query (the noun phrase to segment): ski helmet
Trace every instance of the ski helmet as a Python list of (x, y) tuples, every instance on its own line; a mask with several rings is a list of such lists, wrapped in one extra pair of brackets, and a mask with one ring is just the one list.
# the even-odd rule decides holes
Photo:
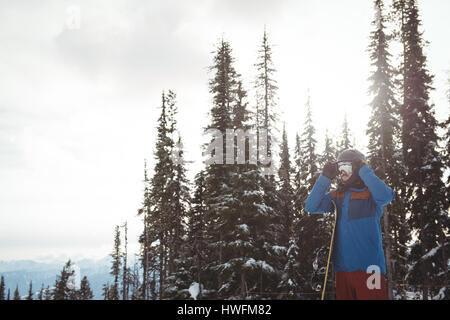
[(360, 160), (365, 161), (366, 159), (364, 155), (360, 152), (354, 149), (348, 149), (344, 151), (338, 156), (337, 162), (351, 162), (356, 160)]

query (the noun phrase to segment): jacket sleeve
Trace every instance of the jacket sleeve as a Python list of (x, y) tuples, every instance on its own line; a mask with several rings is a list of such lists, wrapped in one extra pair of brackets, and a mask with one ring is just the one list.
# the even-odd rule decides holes
[(317, 214), (331, 212), (332, 210), (332, 206), (331, 201), (332, 193), (331, 191), (327, 193), (326, 192), (331, 184), (331, 180), (321, 174), (315, 184), (313, 188), (306, 201), (305, 210), (310, 213)]
[(359, 174), (361, 178), (370, 191), (373, 199), (376, 204), (381, 207), (385, 206), (391, 202), (395, 197), (395, 195), (391, 188), (390, 188), (379, 178), (378, 178), (370, 167), (365, 165), (359, 170)]

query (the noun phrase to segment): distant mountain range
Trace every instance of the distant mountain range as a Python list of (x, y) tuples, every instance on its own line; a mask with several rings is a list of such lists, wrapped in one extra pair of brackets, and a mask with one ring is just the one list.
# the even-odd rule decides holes
[[(6, 288), (5, 293), (6, 295), (9, 287), (11, 300), (17, 285), (18, 286), (21, 297), (25, 298), (28, 294), (30, 282), (32, 280), (33, 291), (35, 294), (33, 298), (35, 299), (43, 284), (45, 290), (46, 286), (54, 287), (56, 278), (61, 272), (65, 263), (61, 261), (50, 261), (42, 262), (31, 260), (16, 260), (14, 261), (0, 261), (0, 275), (4, 276)], [(94, 299), (103, 299), (102, 294), (102, 288), (104, 284), (113, 282), (113, 278), (109, 273), (111, 265), (111, 258), (108, 256), (98, 260), (84, 259), (78, 261), (72, 260), (72, 265), (76, 265), (79, 269), (81, 278), (86, 275), (94, 295)]]

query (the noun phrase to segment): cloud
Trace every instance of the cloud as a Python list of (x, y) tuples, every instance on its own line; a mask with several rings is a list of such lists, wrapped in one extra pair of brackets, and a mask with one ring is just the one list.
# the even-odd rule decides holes
[(195, 16), (195, 10), (185, 2), (155, 2), (141, 2), (137, 8), (125, 2), (111, 8), (109, 1), (101, 5), (86, 3), (80, 6), (81, 21), (79, 29), (64, 29), (54, 39), (57, 48), (62, 60), (67, 64), (77, 66), (89, 74), (107, 74), (117, 77), (121, 82), (136, 85), (144, 84), (149, 87), (161, 85), (170, 81), (175, 82), (185, 82), (189, 79), (198, 78), (199, 70), (203, 70), (207, 53), (197, 49), (197, 45), (193, 39), (186, 37), (183, 28), (184, 24)]
[(291, 0), (248, 0), (244, 1), (234, 0), (223, 1), (219, 0), (214, 0), (211, 10), (218, 16), (229, 21), (233, 20), (240, 24), (245, 23), (249, 24), (254, 23), (269, 22), (276, 21), (288, 6), (294, 2)]

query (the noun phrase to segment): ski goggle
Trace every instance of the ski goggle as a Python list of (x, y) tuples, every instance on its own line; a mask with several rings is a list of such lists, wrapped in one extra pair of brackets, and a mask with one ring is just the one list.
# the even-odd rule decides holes
[(338, 169), (339, 173), (344, 172), (348, 174), (351, 174), (352, 172), (352, 163), (350, 162), (339, 162), (338, 165)]

